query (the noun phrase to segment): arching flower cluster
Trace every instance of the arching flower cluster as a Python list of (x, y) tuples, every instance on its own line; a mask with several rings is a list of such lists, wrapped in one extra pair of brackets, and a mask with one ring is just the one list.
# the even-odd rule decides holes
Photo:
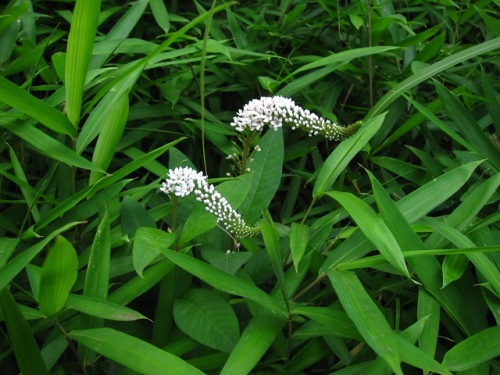
[(247, 225), (238, 212), (233, 209), (226, 199), (219, 192), (215, 190), (215, 187), (207, 182), (207, 178), (202, 172), (198, 172), (189, 167), (178, 167), (173, 170), (169, 170), (167, 178), (162, 184), (160, 190), (165, 193), (172, 193), (177, 196), (183, 197), (193, 193), (198, 201), (204, 204), (207, 211), (215, 215), (218, 223), (222, 225), (227, 232), (232, 234), (237, 238), (252, 237), (260, 234), (260, 228)]
[(290, 126), (292, 130), (299, 129), (306, 132), (311, 136), (316, 135), (321, 135), (330, 140), (340, 141), (348, 138), (354, 134), (360, 127), (361, 123), (360, 121), (345, 127), (340, 126), (311, 112), (296, 105), (293, 100), (279, 96), (272, 97), (264, 97), (252, 100), (248, 103), (242, 109), (238, 111), (231, 124), (236, 130), (241, 132), (247, 129), (260, 132), (266, 125), (276, 130), (284, 125)]

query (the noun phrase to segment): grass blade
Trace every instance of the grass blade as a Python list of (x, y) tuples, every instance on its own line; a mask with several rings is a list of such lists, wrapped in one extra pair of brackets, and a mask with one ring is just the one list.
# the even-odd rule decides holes
[(78, 128), (85, 82), (92, 53), (100, 12), (101, 0), (77, 0), (75, 6), (71, 22), (70, 32), (68, 38), (65, 73), (66, 93), (66, 112), (69, 119), (75, 128)]
[(282, 307), (278, 304), (276, 300), (271, 297), (256, 286), (245, 280), (229, 274), (190, 256), (181, 254), (170, 250), (165, 250), (163, 252), (164, 256), (178, 266), (202, 280), (213, 287), (227, 293), (238, 295), (244, 297), (261, 305), (277, 316), (279, 317), (286, 318), (287, 314)]
[(336, 200), (347, 210), (353, 219), (358, 225), (360, 229), (386, 259), (391, 264), (404, 275), (410, 279), (410, 276), (400, 247), (394, 236), (390, 230), (380, 217), (372, 210), (370, 206), (360, 199), (349, 193), (330, 191), (325, 194)]
[(427, 67), (421, 70), (417, 73), (404, 80), (388, 91), (375, 105), (369, 112), (365, 119), (370, 119), (386, 110), (388, 106), (400, 96), (408, 91), (417, 85), (447, 69), (477, 56), (487, 53), (496, 49), (500, 48), (500, 38), (493, 39), (459, 52), (447, 57), (442, 60)]
[(14, 298), (8, 289), (4, 287), (0, 292), (0, 305), (7, 328), (9, 336), (9, 342), (16, 357), (19, 368), (23, 374), (33, 374), (48, 375), (48, 372), (39, 350), (31, 329), (19, 308)]
[(347, 314), (354, 323), (362, 337), (366, 342), (379, 356), (383, 358), (395, 373), (401, 375), (403, 374), (400, 364), (398, 345), (398, 341), (395, 334), (392, 330), (387, 321), (375, 303), (364, 288), (354, 272), (348, 271), (328, 271), (327, 274), (340, 301)]
[(348, 164), (376, 133), (384, 121), (385, 115), (381, 115), (363, 124), (359, 130), (350, 138), (340, 143), (325, 161), (320, 170), (314, 185), (313, 194), (313, 198), (316, 199), (322, 196), (332, 185)]
[(0, 75), (0, 101), (35, 119), (48, 128), (56, 132), (69, 135), (73, 137), (76, 135), (76, 131), (66, 117), (62, 113), (45, 102), (33, 96), (4, 77)]
[(204, 373), (199, 370), (178, 357), (160, 349), (142, 340), (116, 330), (109, 328), (97, 328), (99, 329), (81, 330), (76, 330), (69, 333), (68, 336), (98, 353), (111, 359), (125, 366), (130, 369), (146, 375), (163, 375), (168, 368), (168, 373), (174, 375), (201, 375)]
[(500, 326), (496, 326), (485, 329), (457, 344), (445, 354), (442, 364), (450, 370), (453, 371), (464, 371), (488, 361), (493, 358), (500, 355)]

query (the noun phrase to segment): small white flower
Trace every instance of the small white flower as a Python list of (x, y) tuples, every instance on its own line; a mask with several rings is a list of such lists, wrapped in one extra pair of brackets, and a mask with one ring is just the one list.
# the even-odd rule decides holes
[(193, 169), (189, 167), (178, 167), (173, 170), (169, 170), (166, 181), (162, 183), (160, 190), (165, 193), (172, 193), (177, 196), (182, 197), (194, 193), (196, 200), (203, 203), (207, 211), (215, 215), (218, 223), (222, 223), (227, 231), (234, 234), (238, 238), (255, 236), (260, 233), (260, 228), (256, 227), (249, 227), (241, 217), (241, 215), (232, 208), (226, 199), (219, 192), (215, 190), (215, 187), (207, 182), (207, 177), (201, 172), (197, 172)]
[(291, 99), (280, 96), (273, 97), (263, 97), (259, 99), (253, 99), (238, 111), (231, 124), (236, 130), (241, 132), (246, 129), (259, 132), (263, 130), (264, 126), (268, 126), (276, 130), (284, 125), (290, 126), (292, 130), (301, 129), (307, 132), (311, 136), (320, 134), (324, 135), (327, 139), (339, 141), (347, 138), (353, 135), (358, 129), (361, 124), (360, 122), (344, 127), (338, 125), (327, 119), (324, 119), (311, 112), (300, 107)]

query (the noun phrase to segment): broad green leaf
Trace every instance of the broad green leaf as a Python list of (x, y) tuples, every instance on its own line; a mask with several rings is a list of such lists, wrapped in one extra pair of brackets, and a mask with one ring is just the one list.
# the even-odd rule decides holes
[(366, 117), (367, 120), (383, 112), (393, 102), (400, 96), (419, 84), (449, 68), (482, 54), (484, 54), (494, 50), (500, 48), (500, 38), (495, 38), (463, 50), (445, 58), (425, 68), (420, 70), (415, 74), (404, 80), (390, 89), (388, 93), (383, 96), (371, 109)]
[(289, 298), (287, 292), (285, 280), (285, 275), (283, 269), (283, 263), (281, 250), (279, 242), (279, 237), (276, 228), (269, 211), (266, 211), (263, 216), (263, 219), (260, 225), (266, 251), (278, 281), (279, 286), (286, 304), (289, 309)]
[(168, 249), (174, 242), (176, 237), (176, 233), (168, 233), (158, 229), (149, 227), (139, 227), (135, 234), (132, 252), (133, 252), (133, 261), (134, 267), (138, 275), (142, 277), (143, 270), (157, 257), (162, 253), (162, 250)]
[(360, 199), (350, 193), (330, 191), (325, 194), (336, 200), (347, 210), (353, 219), (358, 225), (368, 239), (375, 245), (378, 250), (386, 259), (392, 265), (404, 275), (410, 279), (410, 276), (400, 247), (391, 231), (379, 216), (372, 210), (370, 206)]
[(245, 280), (229, 274), (201, 261), (196, 259), (191, 256), (181, 254), (170, 250), (167, 250), (162, 253), (171, 261), (188, 272), (202, 280), (213, 287), (224, 292), (241, 296), (258, 303), (278, 317), (285, 318), (287, 315), (284, 309), (279, 305), (277, 301), (257, 287), (249, 282)]
[(6, 288), (0, 288), (0, 306), (7, 329), (10, 346), (14, 352), (20, 371), (24, 374), (34, 374), (47, 375), (49, 374), (42, 358), (34, 336), (32, 331), (10, 291)]
[(79, 123), (84, 88), (97, 29), (100, 12), (101, 0), (77, 0), (75, 6), (71, 22), (71, 26), (68, 38), (65, 75), (66, 91), (66, 110), (69, 119), (76, 129)]
[(146, 319), (146, 317), (134, 310), (102, 299), (91, 297), (74, 294), (69, 294), (65, 306), (67, 308), (75, 310), (91, 316), (109, 320), (122, 321), (131, 321), (141, 319)]
[(217, 220), (215, 216), (207, 211), (203, 204), (196, 204), (190, 215), (186, 221), (183, 227), (178, 246), (181, 247), (185, 246), (188, 242), (202, 234), (216, 227), (217, 227)]
[(259, 312), (248, 324), (242, 333), (241, 336), (222, 369), (219, 375), (248, 375), (259, 362), (287, 322), (275, 315), (264, 312)]
[(282, 172), (284, 153), (284, 149), (282, 129), (281, 128), (276, 131), (270, 128), (262, 138), (259, 143), (261, 150), (255, 154), (254, 161), (249, 165), (254, 173), (250, 188), (248, 194), (239, 211), (248, 223), (252, 225), (261, 217), (261, 213), (267, 209), (275, 194), (280, 184)]
[[(128, 93), (124, 92), (118, 99), (113, 106), (109, 107), (106, 117), (102, 120), (102, 129), (99, 134), (93, 154), (92, 163), (104, 171), (107, 170), (115, 154), (119, 142), (124, 131), (128, 116), (129, 106)], [(89, 182), (90, 186), (105, 174), (96, 171), (91, 171)]]
[(37, 254), (43, 250), (52, 239), (61, 233), (79, 224), (79, 223), (70, 223), (62, 226), (34, 245), (26, 249), (2, 267), (0, 269), (0, 290), (4, 289), (13, 279), (18, 274), (26, 267)]
[(141, 227), (149, 227), (153, 228), (157, 226), (154, 221), (144, 206), (143, 206), (133, 198), (130, 196), (125, 196), (122, 203), (121, 208), (121, 221), (122, 233), (126, 234), (130, 238), (134, 238), (136, 231)]
[(205, 374), (180, 358), (160, 349), (155, 346), (137, 338), (110, 328), (97, 328), (99, 329), (79, 330), (72, 331), (68, 334), (69, 338), (75, 340), (102, 355), (115, 361), (136, 372), (147, 375), (163, 375), (167, 370), (169, 374), (176, 375), (200, 375)]
[(328, 190), (329, 190), (338, 177), (344, 170), (352, 159), (356, 156), (359, 151), (368, 144), (369, 140), (374, 136), (381, 126), (385, 117), (385, 113), (363, 124), (359, 130), (354, 135), (348, 139), (343, 141), (339, 144), (325, 161), (320, 170), (313, 189), (313, 198), (317, 199), (323, 195)]
[(68, 120), (60, 111), (41, 100), (33, 96), (25, 90), (19, 87), (4, 77), (0, 75), (0, 101), (35, 119), (49, 129), (60, 133), (69, 135), (73, 137), (76, 135), (76, 131)]
[(57, 236), (54, 245), (49, 249), (48, 254), (42, 266), (40, 283), (39, 302), (40, 310), (48, 316), (54, 315), (63, 309), (71, 289), (76, 280), (78, 271), (78, 257), (76, 251), (70, 242), (61, 236)]
[(309, 228), (307, 225), (299, 224), (295, 222), (291, 224), (290, 231), (290, 250), (294, 266), (296, 271), (298, 272), (299, 264), (306, 250), (309, 236)]
[(454, 346), (445, 355), (442, 364), (451, 371), (464, 371), (480, 364), (488, 361), (500, 355), (500, 326), (496, 326), (485, 329), (480, 332), (475, 334)]
[(253, 254), (251, 252), (235, 251), (228, 251), (224, 252), (218, 247), (214, 247), (206, 245), (202, 247), (201, 252), (203, 259), (207, 260), (210, 264), (219, 269), (230, 274), (235, 275), (238, 270), (246, 263), (247, 263)]
[(173, 312), (176, 324), (186, 334), (201, 343), (214, 349), (229, 353), (232, 351), (239, 338), (239, 329), (237, 317), (227, 301), (220, 295), (212, 291), (205, 289), (191, 289), (175, 300)]
[(395, 373), (402, 375), (403, 373), (400, 366), (400, 359), (398, 347), (398, 341), (395, 334), (392, 330), (387, 321), (375, 303), (366, 291), (357, 277), (352, 271), (328, 271), (327, 274), (340, 301), (347, 314), (351, 319), (366, 342), (379, 356), (383, 358)]

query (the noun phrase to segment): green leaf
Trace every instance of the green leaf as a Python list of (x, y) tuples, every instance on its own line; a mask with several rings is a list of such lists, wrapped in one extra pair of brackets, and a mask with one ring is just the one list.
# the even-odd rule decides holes
[(7, 329), (9, 339), (9, 343), (15, 355), (20, 371), (24, 374), (34, 374), (47, 375), (49, 374), (41, 355), (32, 331), (10, 291), (6, 288), (0, 288), (0, 306)]
[(479, 44), (456, 53), (441, 60), (425, 68), (420, 70), (415, 74), (404, 80), (389, 90), (371, 109), (365, 119), (370, 119), (373, 117), (378, 115), (388, 108), (388, 106), (400, 96), (410, 90), (417, 85), (438, 74), (452, 67), (477, 56), (494, 50), (500, 48), (500, 38), (496, 38)]
[(48, 135), (28, 122), (21, 123), (2, 118), (0, 116), (0, 126), (6, 129), (25, 141), (41, 154), (53, 159), (74, 167), (90, 170), (100, 170), (99, 168), (83, 157), (62, 143)]
[(169, 249), (171, 245), (175, 242), (176, 234), (174, 233), (168, 233), (155, 228), (145, 227), (139, 227), (135, 234), (133, 246), (133, 261), (134, 267), (138, 275), (142, 277), (143, 270), (157, 257), (161, 254), (163, 250)]
[(464, 371), (471, 368), (488, 361), (500, 355), (500, 326), (496, 326), (485, 329), (480, 332), (475, 334), (456, 345), (445, 354), (442, 364), (451, 371)]
[(347, 314), (354, 323), (362, 337), (366, 342), (379, 356), (383, 358), (395, 373), (402, 375), (398, 346), (398, 342), (394, 333), (383, 315), (375, 303), (364, 288), (354, 272), (348, 271), (328, 271), (327, 274), (338, 297)]
[(61, 233), (79, 224), (79, 223), (70, 223), (62, 226), (42, 240), (34, 245), (26, 249), (2, 267), (0, 274), (0, 290), (4, 289), (13, 279), (18, 274), (24, 269), (39, 252), (43, 250), (48, 243), (55, 237)]
[(134, 371), (147, 375), (163, 375), (168, 368), (168, 374), (177, 375), (203, 375), (201, 371), (186, 362), (180, 358), (158, 348), (144, 341), (129, 335), (110, 328), (97, 328), (99, 329), (81, 330), (77, 330), (73, 331), (68, 334), (69, 338), (77, 341), (98, 353), (115, 361)]
[(54, 315), (63, 309), (71, 289), (76, 280), (78, 271), (78, 257), (76, 251), (70, 242), (60, 235), (55, 240), (54, 246), (50, 249), (42, 267), (41, 273), (39, 299), (40, 310), (48, 316)]
[(259, 362), (285, 325), (286, 321), (278, 317), (265, 312), (260, 312), (250, 321), (242, 333), (241, 336), (222, 369), (219, 375), (248, 375)]
[[(128, 93), (124, 92), (111, 107), (108, 108), (108, 112), (106, 116), (102, 121), (102, 129), (100, 133), (93, 153), (92, 162), (103, 171), (107, 170), (115, 154), (119, 142), (122, 136), (127, 120), (129, 109)], [(94, 171), (92, 171), (89, 180), (89, 185), (91, 185), (97, 181), (105, 173)]]
[(202, 280), (213, 287), (224, 292), (241, 296), (258, 303), (277, 316), (285, 319), (287, 315), (283, 308), (278, 304), (276, 300), (271, 297), (256, 286), (245, 280), (229, 274), (190, 256), (185, 255), (169, 250), (167, 250), (162, 253), (171, 261), (188, 272)]
[(188, 242), (202, 234), (216, 227), (217, 225), (217, 221), (215, 216), (206, 210), (203, 204), (195, 204), (194, 208), (185, 223), (183, 227), (178, 246), (181, 247), (185, 246)]
[(267, 209), (277, 190), (281, 181), (284, 153), (284, 149), (282, 129), (281, 128), (276, 131), (270, 128), (262, 138), (259, 143), (261, 150), (255, 154), (254, 160), (251, 164), (251, 168), (254, 173), (250, 188), (247, 196), (240, 208), (240, 211), (247, 223), (252, 225), (261, 217), (261, 213)]
[(87, 76), (89, 64), (92, 53), (100, 12), (101, 0), (77, 0), (75, 6), (72, 18), (67, 47), (65, 76), (66, 90), (66, 110), (69, 119), (76, 129), (77, 128), (80, 117), (84, 87)]
[(74, 294), (69, 294), (65, 306), (67, 308), (75, 310), (91, 316), (109, 320), (120, 321), (131, 321), (141, 319), (146, 319), (146, 317), (132, 309), (101, 299)]
[(432, 357), (436, 356), (435, 355), (437, 345), (440, 322), (440, 307), (438, 302), (422, 287), (420, 287), (418, 293), (417, 318), (420, 319), (427, 317), (425, 323), (425, 327), (418, 339), (419, 347), (426, 353)]
[(358, 225), (365, 235), (375, 246), (384, 257), (391, 264), (404, 275), (410, 279), (410, 276), (400, 247), (394, 236), (390, 230), (380, 217), (372, 210), (370, 206), (360, 199), (350, 193), (330, 191), (326, 194), (339, 202), (349, 213), (353, 219)]
[(204, 289), (191, 289), (174, 302), (174, 318), (177, 325), (184, 333), (201, 343), (214, 349), (229, 353), (231, 352), (239, 338), (239, 328), (237, 318), (233, 310), (222, 296), (212, 291)]
[(363, 124), (357, 132), (353, 136), (348, 139), (343, 141), (339, 144), (325, 161), (320, 170), (313, 189), (313, 198), (316, 199), (322, 196), (328, 190), (329, 190), (338, 177), (344, 170), (352, 159), (356, 156), (361, 149), (367, 145), (369, 141), (377, 132), (381, 126), (385, 117), (385, 113)]
[(76, 131), (68, 120), (60, 111), (41, 100), (33, 96), (4, 77), (0, 75), (0, 101), (35, 119), (47, 127), (47, 128), (60, 133), (69, 135), (73, 137), (76, 135)]
[(442, 101), (444, 106), (447, 111), (447, 115), (452, 119), (453, 123), (463, 136), (474, 148), (475, 152), (479, 153), (480, 156), (485, 158), (498, 170), (500, 170), (500, 151), (495, 147), (490, 139), (486, 135), (472, 115), (454, 95), (440, 83), (436, 81), (434, 82), (438, 94)]
[(149, 4), (151, 8), (152, 13), (155, 20), (158, 25), (164, 32), (166, 34), (168, 33), (170, 28), (169, 15), (165, 5), (164, 1), (160, 0), (149, 0)]
[(261, 223), (261, 229), (266, 251), (278, 281), (279, 286), (286, 304), (289, 309), (289, 299), (286, 287), (282, 256), (279, 241), (279, 237), (276, 228), (269, 211), (266, 211), (263, 216), (263, 219)]
[(309, 236), (309, 228), (307, 225), (299, 224), (295, 222), (291, 224), (290, 231), (290, 250), (294, 266), (298, 273), (299, 264), (306, 250)]
[(141, 227), (156, 227), (155, 221), (152, 218), (146, 209), (139, 203), (135, 199), (130, 196), (125, 196), (122, 203), (121, 207), (121, 211), (122, 221), (121, 220), (122, 232), (130, 238), (134, 238), (136, 231)]

